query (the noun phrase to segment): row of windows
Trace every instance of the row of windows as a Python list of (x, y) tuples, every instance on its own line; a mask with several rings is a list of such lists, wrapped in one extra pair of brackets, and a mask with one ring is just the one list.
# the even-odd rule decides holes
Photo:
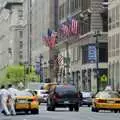
[(109, 13), (107, 14), (109, 14), (109, 18), (108, 19), (109, 24), (108, 27), (109, 25), (109, 30), (119, 27), (120, 27), (120, 4), (118, 4), (118, 5), (110, 10), (109, 9)]
[(80, 8), (81, 10), (85, 10), (89, 8), (90, 6), (90, 0), (66, 0), (66, 2), (62, 4), (59, 8), (59, 18), (60, 20), (66, 17), (71, 13), (75, 12), (76, 10)]

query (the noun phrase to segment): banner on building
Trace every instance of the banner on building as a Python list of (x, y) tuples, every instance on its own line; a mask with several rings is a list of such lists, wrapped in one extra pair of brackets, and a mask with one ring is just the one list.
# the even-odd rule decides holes
[(97, 61), (96, 60), (96, 46), (94, 45), (89, 45), (88, 48), (88, 61), (93, 62)]

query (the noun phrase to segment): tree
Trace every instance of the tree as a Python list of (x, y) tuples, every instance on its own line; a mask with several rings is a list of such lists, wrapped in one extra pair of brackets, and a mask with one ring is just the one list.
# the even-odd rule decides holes
[(11, 66), (8, 66), (6, 69), (6, 77), (7, 81), (11, 82), (12, 83), (16, 83), (20, 82), (24, 80), (24, 66), (20, 65), (15, 65)]
[(26, 81), (39, 81), (39, 77), (35, 72), (34, 68), (32, 67), (31, 71), (26, 74), (26, 68), (24, 71), (25, 66), (24, 68), (24, 65), (10, 65), (12, 66), (8, 66), (5, 70), (6, 72), (5, 76), (1, 77), (0, 80), (0, 84), (4, 83), (5, 84), (12, 83), (13, 84), (17, 84), (21, 82), (25, 83), (24, 82), (24, 77)]

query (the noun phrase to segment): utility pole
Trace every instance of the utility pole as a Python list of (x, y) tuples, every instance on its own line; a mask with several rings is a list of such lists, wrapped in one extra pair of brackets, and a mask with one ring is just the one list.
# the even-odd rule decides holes
[(98, 39), (100, 35), (101, 37), (100, 31), (96, 31), (94, 35), (93, 35), (96, 39), (96, 44), (95, 42), (96, 46), (96, 72), (97, 86), (97, 92), (99, 92), (100, 85), (99, 80), (99, 44)]
[(32, 18), (31, 14), (32, 10), (31, 11), (32, 5), (32, 1), (31, 0), (27, 0), (28, 7), (28, 11), (27, 22), (27, 26), (28, 30), (27, 28), (28, 32), (28, 49), (27, 47), (28, 51), (28, 60), (29, 68), (29, 72), (31, 72), (32, 62), (32, 42), (31, 38), (32, 30)]

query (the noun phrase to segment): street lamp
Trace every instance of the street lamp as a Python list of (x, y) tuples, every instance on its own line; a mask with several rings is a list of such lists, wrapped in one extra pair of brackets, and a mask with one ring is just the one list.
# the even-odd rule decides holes
[(40, 54), (39, 59), (40, 71), (39, 70), (40, 80), (43, 80), (43, 74), (42, 71), (43, 73), (42, 66), (42, 62), (43, 56), (44, 55)]
[(97, 86), (97, 93), (99, 90), (100, 85), (99, 80), (99, 65), (98, 67), (99, 63), (99, 44), (98, 39), (100, 35), (101, 37), (101, 35), (100, 31), (96, 31), (94, 35), (92, 36), (96, 38), (96, 44), (95, 42), (96, 46), (96, 72)]

